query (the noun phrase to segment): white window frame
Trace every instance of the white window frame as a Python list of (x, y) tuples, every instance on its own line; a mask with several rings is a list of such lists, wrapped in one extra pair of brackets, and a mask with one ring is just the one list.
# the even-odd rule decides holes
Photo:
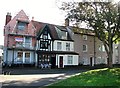
[(68, 65), (72, 65), (73, 63), (73, 56), (67, 56), (67, 63)]
[[(25, 63), (30, 63), (31, 54), (28, 50), (27, 53), (26, 51), (24, 57), (25, 59)], [(26, 54), (29, 54), (29, 57), (26, 56)]]
[[(23, 63), (23, 52), (22, 51), (18, 51), (17, 54), (17, 63)], [(22, 56), (20, 57), (19, 58), (18, 53), (21, 53)]]
[(62, 42), (57, 42), (57, 50), (62, 50)]
[(70, 51), (70, 43), (66, 43), (66, 51)]

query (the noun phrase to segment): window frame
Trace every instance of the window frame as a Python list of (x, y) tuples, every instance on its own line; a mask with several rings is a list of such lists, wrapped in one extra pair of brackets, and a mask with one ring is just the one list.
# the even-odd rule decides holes
[[(17, 57), (22, 58), (23, 56), (23, 52), (19, 51), (17, 53)], [(20, 56), (18, 55), (21, 54)]]
[[(27, 25), (27, 23), (25, 22), (18, 21), (17, 25), (17, 29), (22, 31), (25, 30), (25, 29)], [(24, 25), (23, 26), (23, 24), (24, 24)]]
[(57, 42), (57, 50), (62, 50), (62, 42)]
[[(83, 52), (87, 52), (88, 50), (88, 46), (84, 44), (83, 47)], [(86, 49), (84, 51), (84, 47), (85, 45)]]
[[(25, 58), (30, 58), (30, 52), (25, 52)], [(29, 55), (28, 56), (28, 54), (29, 54)]]
[(70, 43), (66, 43), (66, 51), (70, 51)]
[(67, 63), (68, 65), (72, 65), (73, 63), (73, 56), (67, 56)]

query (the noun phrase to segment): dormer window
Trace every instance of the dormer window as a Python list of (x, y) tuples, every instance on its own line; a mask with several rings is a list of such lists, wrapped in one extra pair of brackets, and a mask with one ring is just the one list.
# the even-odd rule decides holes
[(19, 30), (25, 30), (27, 23), (26, 22), (22, 22), (18, 21), (17, 28)]
[(67, 32), (63, 31), (61, 31), (62, 39), (67, 39)]
[(60, 29), (56, 27), (56, 30), (59, 38), (61, 39), (65, 39), (66, 41), (67, 37), (67, 31), (61, 30)]

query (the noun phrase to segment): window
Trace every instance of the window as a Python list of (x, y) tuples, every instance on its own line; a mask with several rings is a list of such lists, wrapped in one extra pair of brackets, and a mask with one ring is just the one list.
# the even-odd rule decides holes
[(83, 35), (83, 40), (87, 40), (87, 35)]
[(62, 39), (67, 39), (67, 32), (63, 31), (61, 31)]
[(26, 52), (25, 54), (25, 58), (30, 58), (30, 52)]
[(56, 27), (55, 28), (56, 30), (59, 38), (62, 39), (67, 39), (67, 32), (65, 31), (60, 30), (60, 28)]
[(73, 56), (68, 56), (68, 62), (66, 63), (70, 64), (73, 64)]
[(21, 63), (22, 63), (23, 53), (24, 52), (18, 52), (17, 55), (17, 61)]
[(30, 52), (25, 52), (25, 63), (30, 63)]
[(43, 35), (43, 39), (47, 39), (49, 37), (47, 35)]
[(23, 57), (23, 52), (18, 52), (17, 57), (21, 57), (19, 58)]
[(83, 52), (87, 52), (87, 45), (83, 45)]
[(31, 38), (29, 37), (25, 37), (25, 41), (26, 43), (30, 43), (31, 42)]
[(25, 44), (24, 42), (25, 47), (31, 47), (31, 37), (25, 37)]
[(66, 43), (66, 50), (69, 51), (70, 51), (70, 43)]
[(48, 41), (41, 41), (40, 44), (41, 42), (40, 47), (40, 48), (44, 49), (48, 49)]
[(61, 42), (57, 42), (57, 50), (61, 50), (62, 48), (62, 43)]
[(104, 45), (99, 45), (99, 51), (101, 51), (105, 52), (105, 48)]
[(16, 47), (23, 47), (23, 42), (16, 42)]
[(46, 35), (48, 34), (47, 30), (46, 28), (43, 34)]
[(16, 47), (23, 47), (23, 43), (24, 39), (23, 37), (15, 37)]
[(18, 22), (17, 27), (18, 30), (24, 30), (26, 26), (26, 23), (24, 22)]

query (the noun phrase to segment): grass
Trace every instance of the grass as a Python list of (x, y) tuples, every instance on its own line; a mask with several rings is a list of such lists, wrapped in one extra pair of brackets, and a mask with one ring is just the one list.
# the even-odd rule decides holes
[(100, 88), (98, 87), (102, 88), (103, 87), (107, 88), (105, 87), (110, 88), (120, 88), (120, 68), (115, 68), (111, 69), (106, 68), (102, 69), (92, 70), (85, 72), (84, 72), (79, 75), (74, 76), (64, 80), (58, 82), (54, 84), (44, 88), (53, 88), (53, 87), (57, 88), (61, 86), (61, 88), (65, 88), (67, 87), (69, 88), (76, 87), (76, 86), (80, 88), (83, 87), (81, 88), (86, 88), (90, 87), (91, 88), (96, 87)]

